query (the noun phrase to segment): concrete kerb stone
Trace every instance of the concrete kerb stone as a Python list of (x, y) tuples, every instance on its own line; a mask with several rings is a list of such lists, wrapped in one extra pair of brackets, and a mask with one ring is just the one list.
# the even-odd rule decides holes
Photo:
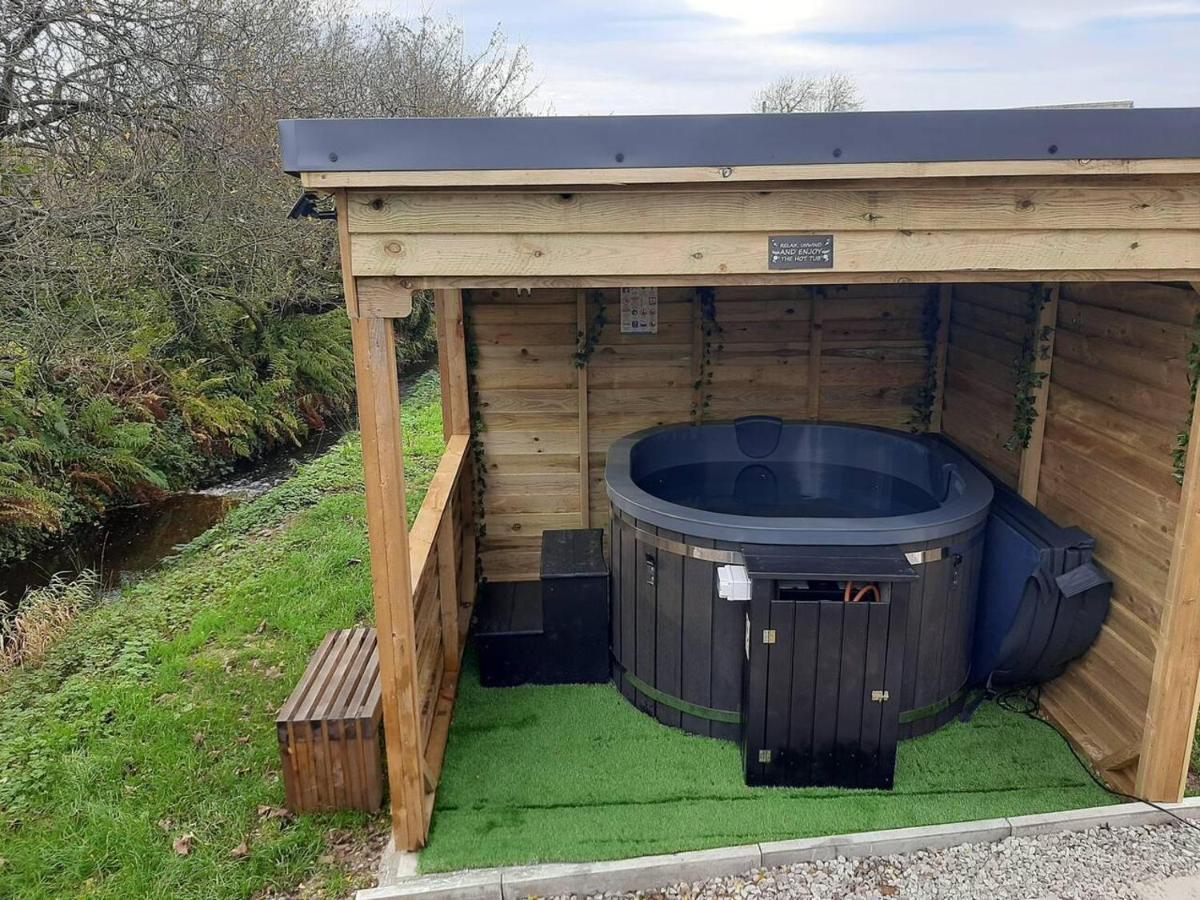
[[(1082, 830), (1098, 827), (1126, 827), (1168, 823), (1172, 815), (1200, 820), (1200, 796), (1174, 804), (1160, 804), (1165, 812), (1140, 802), (1051, 813), (774, 842), (593, 863), (553, 864), (466, 871), (441, 875), (405, 877), (393, 883), (358, 892), (357, 900), (388, 900), (406, 898), (429, 900), (516, 900), (523, 897), (645, 890), (747, 873), (752, 870), (831, 858), (902, 854), (922, 850), (942, 849), (962, 844), (1000, 841), (1007, 837)], [(400, 868), (393, 863), (381, 872)]]
[(502, 878), (504, 900), (534, 896), (548, 896), (558, 894), (588, 894), (609, 891), (633, 891), (733, 875), (761, 867), (760, 845), (752, 845), (592, 863), (538, 865), (504, 871)]
[(420, 876), (403, 879), (394, 884), (358, 891), (355, 900), (400, 900), (404, 898), (419, 898), (423, 900), (503, 900), (502, 873), (507, 870), (494, 869), (469, 870), (441, 875)]
[[(1098, 827), (1129, 827), (1169, 823), (1172, 819), (1172, 815), (1140, 802), (1132, 802), (1117, 805), (1009, 818), (1013, 836), (1027, 836), (1055, 832), (1080, 831)], [(1200, 796), (1172, 804), (1159, 804), (1162, 808), (1177, 816), (1189, 819), (1200, 818)]]
[(922, 826), (817, 838), (764, 843), (760, 845), (762, 853), (762, 865), (767, 868), (842, 856), (846, 858), (909, 853), (917, 850), (940, 849), (957, 845), (1001, 840), (1011, 834), (1011, 826), (1006, 818), (984, 820), (929, 826)]

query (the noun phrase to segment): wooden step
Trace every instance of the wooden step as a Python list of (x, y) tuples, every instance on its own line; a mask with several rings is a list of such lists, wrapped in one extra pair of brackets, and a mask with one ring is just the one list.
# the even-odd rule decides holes
[(276, 721), (288, 809), (296, 813), (353, 809), (375, 812), (381, 804), (383, 789), (381, 742), (382, 701), (376, 630), (363, 627), (330, 632), (318, 648), (301, 679), (278, 714)]

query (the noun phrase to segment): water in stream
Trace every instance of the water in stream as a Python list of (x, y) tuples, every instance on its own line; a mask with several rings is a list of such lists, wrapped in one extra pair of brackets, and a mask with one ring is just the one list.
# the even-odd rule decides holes
[(68, 538), (11, 566), (0, 568), (0, 615), (15, 608), (27, 591), (45, 586), (56, 573), (69, 578), (87, 568), (99, 573), (104, 590), (115, 589), (158, 564), (178, 548), (225, 518), (238, 504), (259, 495), (290, 477), (296, 465), (323, 454), (341, 434), (328, 431), (314, 433), (299, 447), (288, 448), (211, 487), (171, 495), (158, 502), (110, 511), (102, 523), (76, 530)]

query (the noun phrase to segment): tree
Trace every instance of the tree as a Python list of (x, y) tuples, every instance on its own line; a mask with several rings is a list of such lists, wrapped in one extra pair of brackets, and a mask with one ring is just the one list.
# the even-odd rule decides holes
[(754, 111), (766, 113), (794, 113), (851, 111), (860, 110), (863, 105), (856, 82), (848, 75), (834, 72), (823, 75), (793, 75), (783, 76), (771, 82), (757, 94), (754, 103)]
[[(0, 486), (0, 560), (21, 551), (39, 529), (57, 529), (132, 498), (188, 484), (351, 412), (353, 376), (334, 229), (327, 223), (285, 218), (301, 187), (280, 171), (276, 120), (297, 117), (520, 115), (531, 93), (525, 48), (509, 46), (500, 30), (476, 44), (454, 22), (423, 16), (411, 20), (329, 5), (327, 0), (0, 0)], [(418, 358), (432, 347), (428, 309), (420, 307), (407, 325), (403, 352)]]

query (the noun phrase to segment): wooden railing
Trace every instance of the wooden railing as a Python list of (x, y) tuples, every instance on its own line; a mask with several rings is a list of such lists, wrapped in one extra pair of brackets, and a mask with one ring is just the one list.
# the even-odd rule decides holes
[(409, 535), (410, 567), (412, 578), (417, 694), (419, 698), (425, 796), (420, 800), (428, 825), (443, 760), (465, 639), (475, 598), (474, 528), (472, 518), (471, 472), (466, 464), (470, 439), (464, 435), (452, 435), (427, 491), (426, 496)]
[[(449, 729), (466, 630), (474, 600), (476, 562), (472, 474), (466, 463), (471, 440), (465, 336), (460, 292), (439, 290), (436, 297), (444, 431), (447, 446), (412, 529), (407, 528), (403, 448), (395, 331), (392, 319), (369, 311), (360, 316), (345, 227), (345, 196), (338, 196), (343, 270), (354, 350), (376, 622), (379, 636), (379, 657), (392, 828), (397, 848), (414, 851), (425, 844)], [(393, 315), (406, 315), (396, 305)]]

